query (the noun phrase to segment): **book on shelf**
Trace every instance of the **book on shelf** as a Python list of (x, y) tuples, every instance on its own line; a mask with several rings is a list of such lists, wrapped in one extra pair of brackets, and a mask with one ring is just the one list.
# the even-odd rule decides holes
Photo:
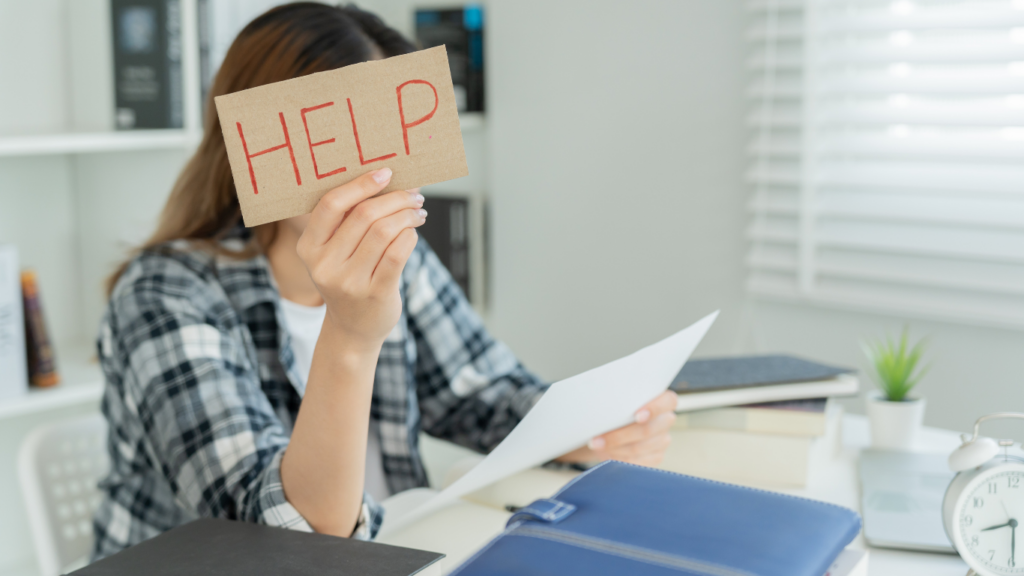
[(0, 245), (0, 400), (21, 396), (28, 390), (28, 379), (25, 343), (25, 328), (23, 316), (23, 304), (19, 268), (18, 250), (12, 245)]
[(469, 199), (463, 196), (432, 194), (426, 197), (424, 207), (430, 214), (429, 221), (416, 230), (430, 246), (468, 298), (470, 298), (469, 231)]
[(166, 576), (186, 574), (214, 574), (226, 576), (274, 576), (285, 574), (296, 576), (319, 576), (327, 574), (346, 576), (372, 574), (382, 576), (440, 576), (442, 554), (323, 534), (302, 532), (253, 523), (206, 518), (193, 521), (177, 527), (74, 572), (70, 576)]
[(31, 385), (38, 387), (52, 387), (60, 382), (56, 364), (55, 353), (46, 323), (40, 295), (36, 273), (32, 270), (24, 270), (21, 274), (21, 287), (24, 303), (25, 340), (27, 356), (28, 374)]
[(797, 436), (820, 436), (825, 435), (828, 398), (813, 398), (699, 410), (677, 414), (676, 426), (682, 428), (706, 428), (768, 434), (777, 434)]
[(841, 406), (828, 404), (824, 418), (824, 434), (817, 436), (751, 432), (724, 428), (694, 428), (683, 418), (679, 418), (670, 432), (672, 440), (660, 467), (667, 470), (716, 480), (769, 488), (802, 488), (806, 485), (813, 462), (817, 459), (830, 459), (839, 445), (842, 410)]
[(182, 128), (184, 123), (184, 98), (182, 76), (181, 0), (111, 0), (114, 63), (115, 125), (118, 130)]
[(416, 38), (423, 49), (444, 45), (447, 51), (458, 111), (479, 112), (484, 111), (484, 47), (483, 35), (484, 21), (483, 6), (476, 4), (469, 4), (461, 8), (443, 9), (417, 9), (415, 14)]
[(678, 395), (677, 412), (770, 402), (850, 395), (856, 394), (859, 388), (859, 381), (852, 369), (821, 364), (786, 355), (763, 355), (690, 360), (683, 367), (669, 387)]

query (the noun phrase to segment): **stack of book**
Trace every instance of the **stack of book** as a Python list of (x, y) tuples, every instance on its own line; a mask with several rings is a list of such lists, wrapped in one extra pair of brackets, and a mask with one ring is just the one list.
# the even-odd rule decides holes
[(859, 382), (849, 369), (823, 365), (787, 356), (754, 356), (690, 361), (683, 369), (670, 387), (679, 394), (678, 417), (671, 434), (673, 441), (661, 467), (667, 470), (723, 481), (772, 488), (800, 488), (805, 487), (812, 460), (831, 457), (839, 442), (842, 409), (827, 397), (856, 394)]

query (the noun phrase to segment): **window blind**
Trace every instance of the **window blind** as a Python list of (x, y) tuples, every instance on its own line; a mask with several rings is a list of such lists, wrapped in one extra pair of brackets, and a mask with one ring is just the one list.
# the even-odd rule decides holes
[(1024, 329), (1024, 0), (983, 1), (979, 0), (754, 0), (749, 3), (750, 138), (750, 183), (752, 187), (748, 288), (755, 295), (882, 312), (907, 317), (923, 317)]

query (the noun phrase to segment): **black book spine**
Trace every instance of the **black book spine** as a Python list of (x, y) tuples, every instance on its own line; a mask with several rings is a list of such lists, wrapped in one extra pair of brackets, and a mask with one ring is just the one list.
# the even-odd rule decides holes
[(181, 17), (180, 0), (111, 0), (111, 7), (114, 55), (115, 103), (116, 127), (121, 130), (142, 129), (178, 128), (183, 127), (183, 115)]
[(467, 65), (466, 80), (467, 102), (466, 110), (472, 112), (481, 112), (485, 111), (484, 86), (484, 22), (483, 7), (479, 5), (467, 5), (463, 11), (463, 21), (467, 36)]
[(470, 299), (469, 231), (469, 203), (466, 197), (447, 196), (441, 197), (429, 195), (425, 202), (425, 208), (430, 214), (426, 223), (418, 229), (419, 234), (431, 247), (443, 265), (447, 268), (453, 279)]

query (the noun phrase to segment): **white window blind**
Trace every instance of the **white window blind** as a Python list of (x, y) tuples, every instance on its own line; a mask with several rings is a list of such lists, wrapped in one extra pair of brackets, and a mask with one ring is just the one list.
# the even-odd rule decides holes
[(752, 187), (748, 289), (756, 295), (828, 304), (913, 317), (926, 317), (1024, 329), (1024, 0), (896, 0), (759, 0), (748, 3), (751, 23), (748, 33), (751, 107), (750, 180)]

